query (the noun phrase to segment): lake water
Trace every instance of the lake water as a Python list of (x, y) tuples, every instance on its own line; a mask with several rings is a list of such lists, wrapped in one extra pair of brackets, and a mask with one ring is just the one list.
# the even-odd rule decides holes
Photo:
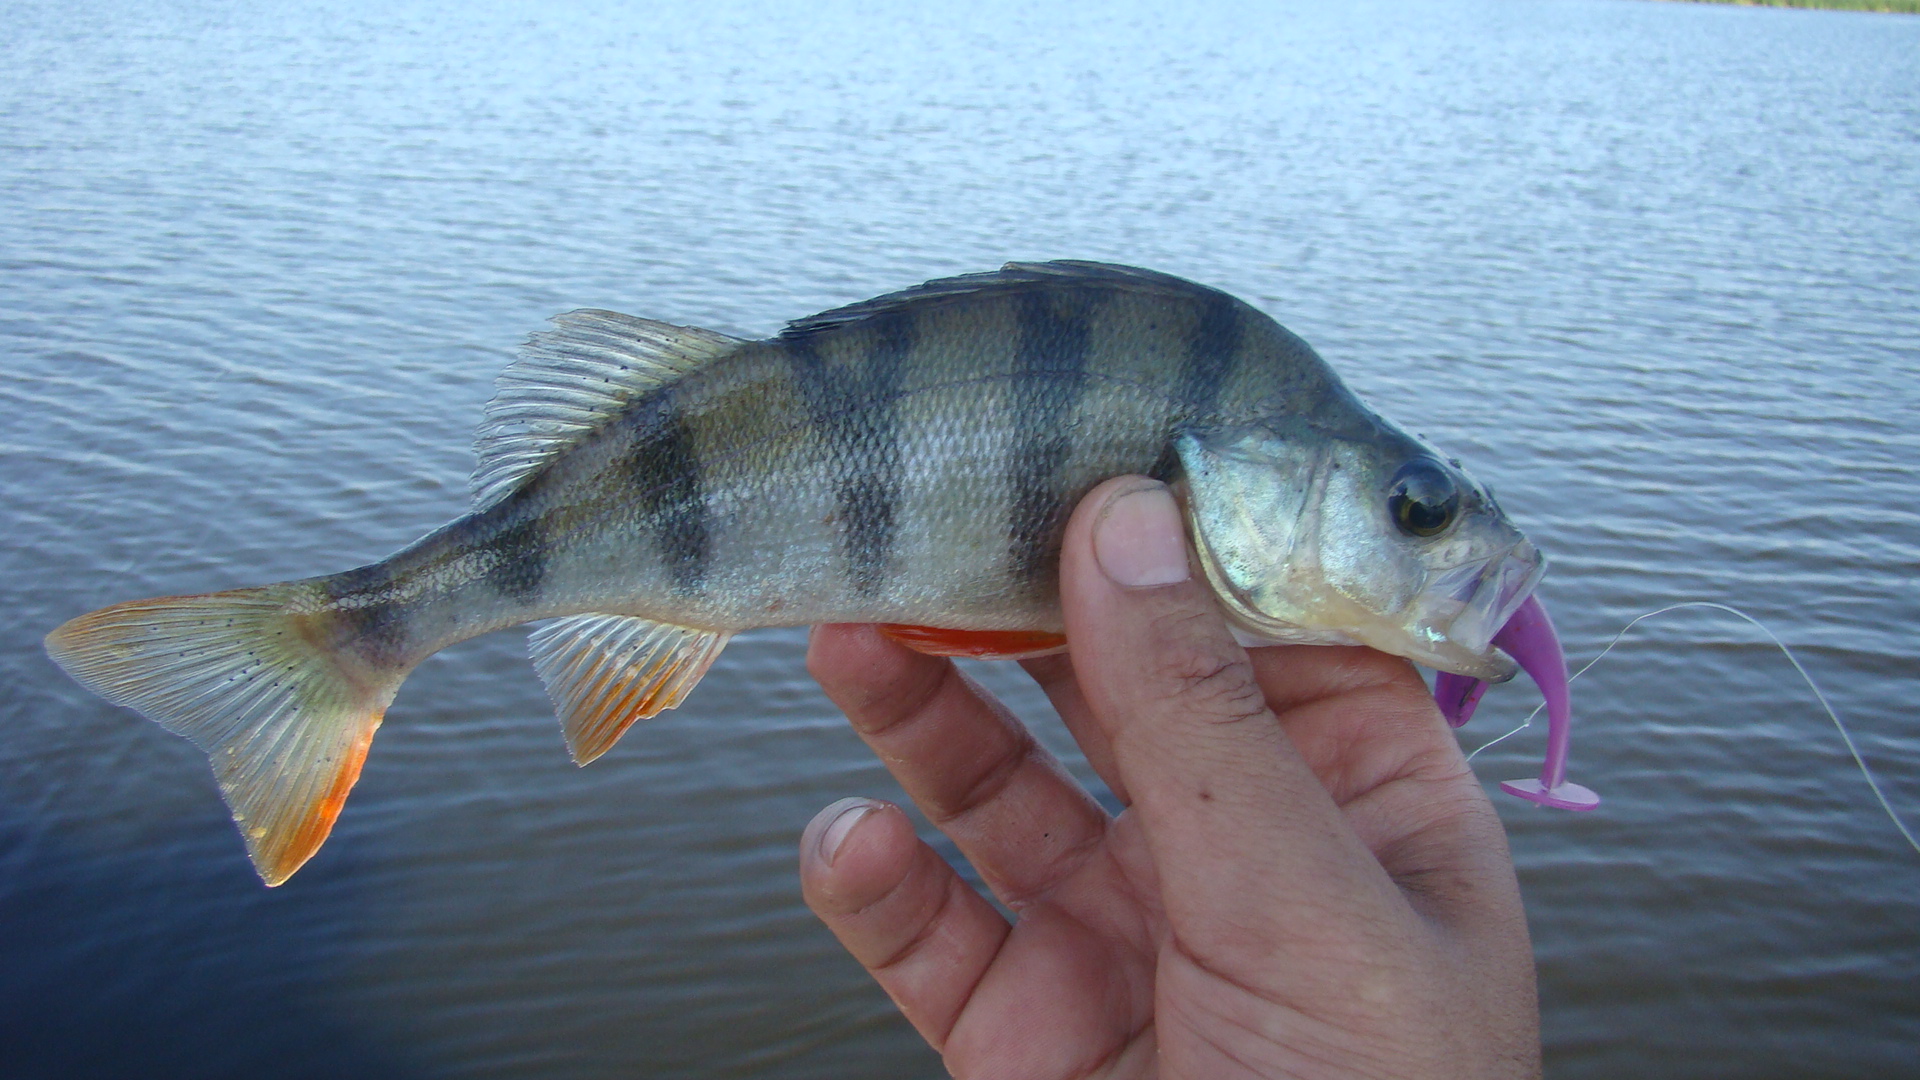
[[(804, 675), (799, 631), (738, 638), (687, 705), (640, 728), (588, 770), (571, 767), (518, 631), (467, 643), (426, 663), (404, 686), (329, 846), (286, 888), (259, 887), (197, 750), (68, 682), (38, 644), (64, 618), (114, 601), (325, 573), (375, 559), (462, 511), (472, 426), (518, 341), (554, 312), (595, 305), (756, 337), (811, 311), (1014, 258), (1076, 257), (1146, 265), (1228, 288), (1306, 337), (1379, 409), (1463, 458), (1555, 562), (1542, 590), (1577, 666), (1635, 614), (1688, 598), (1742, 605), (1800, 651), (1904, 812), (1920, 818), (1920, 312), (1920, 18), (1621, 1), (907, 6), (706, 2), (654, 10), (585, 4), (11, 2), (0, 13), (0, 646), (0, 1071), (11, 1077), (937, 1077), (940, 1064), (799, 902), (792, 849), (811, 812), (843, 794), (900, 795)], [(1781, 655), (1738, 619), (1694, 609), (1648, 621), (1580, 683), (1573, 774), (1608, 800), (1594, 815), (1551, 814), (1496, 795), (1511, 829), (1540, 963), (1548, 1073), (1555, 1078), (1920, 1076), (1920, 861), (1878, 809), (1831, 726)], [(1463, 740), (1475, 746), (1515, 723), (1536, 701), (1523, 682), (1492, 692)], [(1063, 752), (1065, 737), (1014, 667), (981, 670)], [(1490, 782), (1537, 769), (1538, 728), (1481, 756)]]

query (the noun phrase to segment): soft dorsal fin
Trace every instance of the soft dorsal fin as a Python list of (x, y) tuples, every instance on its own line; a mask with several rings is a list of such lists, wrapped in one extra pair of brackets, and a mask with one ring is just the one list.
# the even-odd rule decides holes
[(536, 668), (555, 705), (574, 762), (584, 766), (608, 750), (632, 723), (679, 705), (723, 649), (731, 634), (617, 615), (587, 614), (550, 621), (529, 636), (529, 648)]
[(470, 482), (476, 511), (497, 502), (558, 453), (581, 442), (638, 397), (736, 349), (743, 341), (703, 329), (677, 326), (603, 310), (581, 309), (554, 317), (554, 329), (533, 333), (516, 361), (501, 374), (475, 438), (477, 465)]
[(1074, 260), (1061, 260), (1037, 263), (1008, 262), (998, 270), (932, 280), (916, 286), (793, 321), (780, 333), (783, 338), (806, 337), (908, 307), (1048, 286), (1073, 287), (1098, 287), (1123, 291), (1200, 296), (1224, 295), (1213, 289), (1168, 274), (1123, 265)]

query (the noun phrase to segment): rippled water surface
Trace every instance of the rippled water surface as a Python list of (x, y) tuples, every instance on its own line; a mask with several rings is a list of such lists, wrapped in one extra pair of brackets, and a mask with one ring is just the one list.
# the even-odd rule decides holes
[[(939, 1064), (799, 903), (791, 850), (812, 810), (845, 793), (899, 794), (803, 674), (798, 631), (739, 638), (686, 706), (644, 726), (589, 770), (571, 767), (517, 631), (462, 645), (424, 664), (400, 694), (333, 840), (287, 888), (258, 886), (197, 750), (66, 681), (38, 644), (64, 618), (113, 601), (312, 575), (375, 559), (462, 511), (471, 430), (515, 344), (553, 312), (596, 305), (758, 337), (807, 312), (1012, 258), (1082, 257), (1153, 266), (1235, 291), (1306, 337), (1383, 411), (1463, 457), (1556, 562), (1543, 590), (1577, 664), (1637, 612), (1693, 597), (1741, 604), (1802, 652), (1900, 806), (1920, 817), (1920, 521), (1912, 466), (1920, 454), (1920, 18), (1613, 1), (1061, 7), (696, 3), (661, 11), (590, 5), (13, 2), (0, 9), (0, 594), (0, 1067), (7, 1076), (907, 1077), (940, 1075)], [(1552, 1077), (1883, 1076), (1920, 1072), (1920, 871), (1787, 662), (1738, 619), (1692, 610), (1649, 621), (1579, 684), (1575, 774), (1608, 798), (1596, 815), (1555, 815), (1503, 799), (1533, 920)], [(1464, 737), (1478, 745), (1533, 706), (1522, 685), (1495, 690)], [(1530, 773), (1543, 739), (1529, 731), (1478, 760), (1489, 780)], [(1058, 747), (1065, 738), (1012, 668), (983, 669)]]

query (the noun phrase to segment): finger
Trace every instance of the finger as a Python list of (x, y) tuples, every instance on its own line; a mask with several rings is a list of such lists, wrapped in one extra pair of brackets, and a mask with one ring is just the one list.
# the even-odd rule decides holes
[[(1386, 782), (1418, 772), (1429, 776), (1461, 774), (1465, 766), (1456, 740), (1442, 719), (1424, 683), (1409, 661), (1363, 647), (1300, 645), (1264, 647), (1248, 651), (1256, 679), (1296, 749), (1339, 805), (1343, 805)], [(1353, 723), (1356, 714), (1365, 716), (1365, 723)]]
[(1417, 672), (1406, 660), (1361, 647), (1283, 646), (1251, 650), (1256, 675), (1285, 732), (1361, 838), (1416, 909), (1442, 921), (1461, 925), (1490, 914), (1504, 926), (1518, 905), (1503, 828)]
[(1123, 807), (1131, 803), (1114, 762), (1111, 744), (1104, 729), (1094, 717), (1074, 675), (1071, 657), (1065, 653), (1019, 661), (1021, 665), (1038, 684), (1082, 750), (1089, 763)]
[(1193, 573), (1177, 507), (1163, 484), (1136, 477), (1108, 481), (1083, 500), (1069, 524), (1063, 551), (1062, 591), (1071, 655), (1088, 703), (1107, 729), (1117, 767), (1135, 801), (1163, 882), (1170, 918), (1187, 926), (1189, 946), (1211, 947), (1236, 966), (1264, 974), (1263, 956), (1231, 957), (1234, 942), (1249, 929), (1259, 928), (1261, 940), (1288, 946), (1317, 933), (1315, 913), (1350, 915), (1357, 905), (1384, 919), (1398, 895), (1285, 734), (1266, 701), (1245, 651), (1235, 643), (1204, 584)]
[(932, 1047), (941, 1051), (961, 1012), (1007, 937), (1010, 927), (983, 897), (971, 890), (931, 848), (919, 840), (906, 816), (896, 807), (872, 800), (844, 799), (822, 810), (805, 829), (800, 846), (802, 890), (806, 903), (881, 986)]
[(866, 626), (816, 627), (809, 648), (808, 668), (932, 823), (953, 839), (996, 896), (1016, 910), (1048, 892), (1098, 845), (1109, 822), (1106, 814), (1014, 717), (949, 661), (910, 651)]

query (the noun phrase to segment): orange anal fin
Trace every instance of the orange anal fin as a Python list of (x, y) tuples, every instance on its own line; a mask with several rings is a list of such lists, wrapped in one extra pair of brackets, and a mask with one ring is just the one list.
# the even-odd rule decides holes
[(982, 659), (1022, 659), (1054, 654), (1065, 650), (1068, 641), (1064, 635), (1045, 631), (994, 631), (964, 630), (897, 624), (880, 624), (879, 629), (883, 635), (915, 651), (936, 656), (955, 656)]
[(685, 627), (622, 615), (586, 614), (551, 621), (528, 637), (534, 663), (553, 700), (575, 762), (583, 765), (604, 754), (633, 723), (679, 705), (707, 670), (728, 639), (728, 633)]

